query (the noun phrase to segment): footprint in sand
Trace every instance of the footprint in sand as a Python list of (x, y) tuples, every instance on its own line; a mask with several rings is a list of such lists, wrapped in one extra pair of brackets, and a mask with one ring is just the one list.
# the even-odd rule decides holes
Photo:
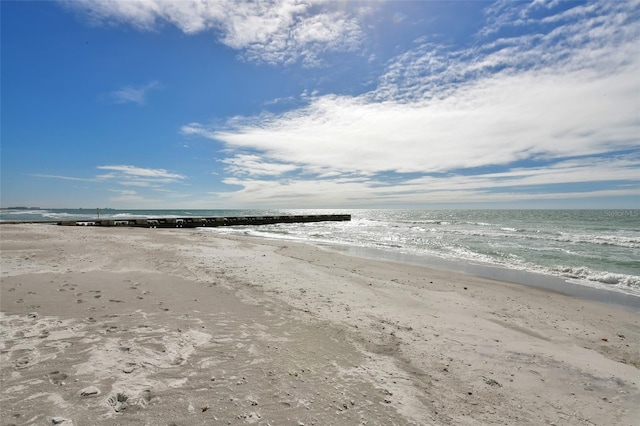
[(18, 358), (14, 363), (14, 367), (17, 369), (22, 369), (26, 368), (30, 366), (31, 359), (27, 356), (25, 356)]
[(52, 384), (61, 386), (65, 384), (64, 380), (68, 378), (68, 374), (62, 373), (58, 371), (54, 371), (50, 373), (46, 375), (46, 376)]
[(128, 362), (127, 362), (123, 368), (122, 367), (122, 371), (126, 374), (129, 374), (136, 370), (136, 363)]
[(152, 394), (150, 389), (144, 389), (140, 394), (140, 402), (144, 405), (149, 404), (152, 398)]
[(111, 406), (116, 412), (120, 412), (125, 411), (128, 406), (128, 396), (123, 393), (119, 392), (114, 395), (111, 395), (107, 400), (107, 404)]
[(93, 386), (89, 386), (89, 387), (82, 389), (79, 393), (80, 396), (85, 397), (92, 397), (100, 394), (100, 390), (97, 387)]

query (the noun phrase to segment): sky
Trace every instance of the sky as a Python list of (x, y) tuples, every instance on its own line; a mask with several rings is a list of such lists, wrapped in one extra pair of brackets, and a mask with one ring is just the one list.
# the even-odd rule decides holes
[(640, 1), (326, 1), (310, 0), (236, 1), (145, 0), (135, 1), (66, 0), (60, 1), (1, 1), (1, 206), (168, 209), (291, 208), (640, 208)]

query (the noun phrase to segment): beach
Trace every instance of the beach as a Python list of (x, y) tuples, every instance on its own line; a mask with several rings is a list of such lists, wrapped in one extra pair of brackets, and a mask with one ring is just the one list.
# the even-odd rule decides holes
[(558, 425), (640, 425), (640, 313), (636, 310), (576, 298), (543, 289), (399, 263), (348, 256), (308, 244), (231, 235), (222, 236), (200, 230), (81, 227), (28, 224), (1, 226), (1, 425), (59, 424), (66, 425), (206, 425), (217, 424), (300, 425), (483, 425), (487, 424)]

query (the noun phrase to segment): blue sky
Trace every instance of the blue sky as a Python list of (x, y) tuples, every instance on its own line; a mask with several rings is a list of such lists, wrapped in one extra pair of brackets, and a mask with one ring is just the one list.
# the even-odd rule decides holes
[(520, 1), (292, 1), (244, 2), (71, 0), (67, 1), (2, 2), (1, 145), (1, 206), (152, 208), (260, 208), (479, 207), (640, 208), (640, 1)]

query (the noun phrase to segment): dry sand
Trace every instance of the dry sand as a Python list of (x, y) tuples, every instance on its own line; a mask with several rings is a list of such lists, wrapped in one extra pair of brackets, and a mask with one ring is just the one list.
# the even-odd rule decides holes
[(248, 238), (219, 237), (201, 230), (61, 227), (50, 225), (2, 225), (1, 231), (1, 425), (226, 425), (230, 424), (287, 425), (485, 425), (489, 424), (556, 425), (640, 425), (640, 313), (533, 288), (408, 265), (353, 258), (306, 245)]

